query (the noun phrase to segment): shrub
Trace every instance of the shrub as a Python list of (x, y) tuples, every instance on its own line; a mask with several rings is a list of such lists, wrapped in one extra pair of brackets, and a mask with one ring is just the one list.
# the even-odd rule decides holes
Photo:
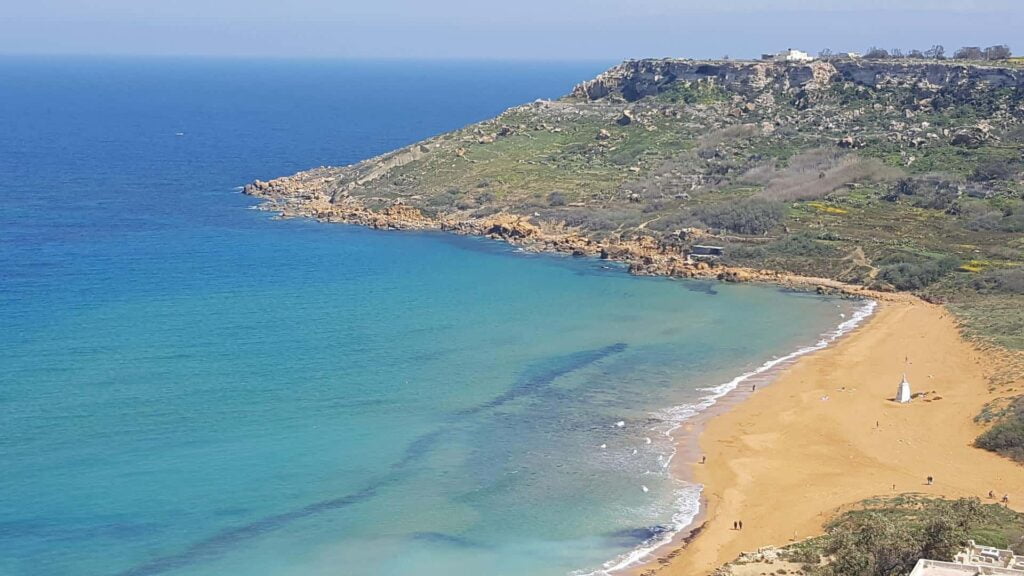
[(890, 181), (902, 175), (902, 170), (885, 165), (877, 159), (864, 158), (851, 154), (845, 154), (832, 149), (819, 148), (803, 152), (795, 156), (782, 168), (767, 167), (763, 165), (753, 167), (741, 177), (743, 181), (766, 186), (760, 195), (766, 198), (786, 201), (822, 198), (839, 189), (854, 183)]
[(821, 572), (828, 576), (900, 576), (909, 573), (920, 557), (948, 561), (965, 545), (973, 530), (977, 528), (986, 515), (986, 510), (977, 499), (962, 499), (952, 502), (938, 501), (931, 505), (937, 508), (924, 518), (896, 515), (880, 509), (846, 515), (829, 527), (824, 552), (833, 559)]
[(613, 230), (618, 226), (612, 219), (605, 215), (584, 209), (571, 209), (563, 215), (565, 224), (570, 227), (577, 227), (592, 231)]
[(969, 179), (975, 182), (989, 182), (999, 180), (1006, 180), (1014, 176), (1016, 166), (1010, 162), (1000, 159), (989, 159), (979, 164), (972, 172)]
[(867, 50), (863, 56), (863, 58), (868, 59), (887, 59), (891, 56), (888, 51), (884, 49), (872, 46)]
[(967, 46), (969, 47), (963, 47), (954, 52), (953, 59), (973, 60), (980, 60), (984, 59), (984, 51), (979, 47)]
[(708, 227), (728, 230), (739, 234), (756, 235), (763, 235), (780, 223), (785, 214), (785, 207), (782, 203), (761, 199), (749, 199), (736, 202), (728, 202), (697, 208), (696, 217)]
[(897, 181), (882, 198), (887, 201), (895, 201), (900, 200), (904, 197), (910, 197), (910, 203), (916, 207), (947, 211), (952, 211), (959, 196), (957, 183), (937, 175), (915, 178), (903, 178)]
[(959, 266), (959, 260), (954, 257), (948, 256), (943, 258), (922, 262), (903, 262), (882, 266), (880, 274), (881, 279), (890, 284), (899, 290), (919, 290), (933, 283)]
[(784, 238), (769, 245), (773, 251), (780, 253), (797, 256), (812, 257), (830, 257), (835, 255), (834, 248), (815, 239), (804, 235), (795, 235)]
[(565, 196), (562, 192), (557, 191), (551, 192), (548, 196), (548, 202), (549, 206), (556, 207), (564, 206), (567, 204), (567, 200)]
[(1024, 268), (1012, 268), (1014, 269), (990, 270), (972, 281), (972, 287), (979, 292), (985, 294), (996, 293), (1024, 295)]
[(1010, 414), (976, 439), (975, 446), (1004, 455), (1020, 462), (1024, 462), (1024, 399), (1019, 399), (1011, 409)]
[(986, 60), (1004, 60), (1009, 59), (1012, 55), (1010, 47), (1006, 45), (995, 45), (985, 49), (983, 55)]

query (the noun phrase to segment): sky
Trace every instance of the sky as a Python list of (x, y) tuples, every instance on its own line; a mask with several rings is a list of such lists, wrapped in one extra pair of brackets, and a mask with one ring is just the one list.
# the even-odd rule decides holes
[(0, 54), (175, 55), (413, 59), (612, 60), (641, 57), (744, 58), (795, 47), (815, 54), (825, 47), (837, 51), (863, 51), (870, 46), (908, 49), (943, 44), (949, 52), (962, 45), (1010, 44), (1024, 54), (1024, 0), (500, 0), (3, 0), (0, 9)]

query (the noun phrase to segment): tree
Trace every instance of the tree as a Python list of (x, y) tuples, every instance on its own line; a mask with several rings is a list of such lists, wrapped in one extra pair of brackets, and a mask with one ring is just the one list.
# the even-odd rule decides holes
[(832, 50), (828, 48), (824, 48), (819, 52), (818, 56), (823, 59), (827, 59), (833, 56), (833, 52)]
[(909, 52), (908, 57), (912, 59), (924, 59), (926, 58), (925, 54), (921, 51), (916, 49), (914, 49)]
[(909, 573), (919, 558), (920, 547), (910, 526), (903, 522), (898, 522), (878, 512), (870, 512), (845, 523), (830, 532), (826, 552), (835, 559), (827, 566), (826, 573), (832, 576), (900, 576)]
[(866, 52), (863, 57), (866, 59), (886, 59), (890, 56), (888, 52), (884, 49), (872, 46)]
[(1003, 60), (1008, 59), (1013, 55), (1008, 45), (997, 45), (989, 47), (984, 50), (984, 58), (987, 60)]
[(941, 45), (935, 45), (927, 51), (925, 51), (924, 56), (930, 59), (941, 60), (945, 59), (945, 48)]
[(899, 48), (895, 48), (890, 51), (890, 56), (895, 59), (902, 59), (905, 57), (903, 51)]
[(985, 58), (984, 53), (980, 47), (971, 46), (961, 48), (954, 53), (954, 59), (963, 60), (981, 60)]
[(960, 499), (952, 502), (940, 502), (938, 511), (930, 517), (921, 530), (921, 557), (943, 560), (951, 560), (962, 548), (968, 539), (971, 528), (983, 517), (982, 503), (975, 499)]
[(949, 562), (967, 542), (970, 532), (984, 516), (984, 509), (978, 499), (961, 499), (953, 502), (938, 502), (923, 521), (911, 516), (895, 516), (878, 511), (870, 511), (850, 516), (829, 528), (825, 550), (833, 560), (823, 571), (826, 576), (901, 576), (909, 573), (920, 557)]

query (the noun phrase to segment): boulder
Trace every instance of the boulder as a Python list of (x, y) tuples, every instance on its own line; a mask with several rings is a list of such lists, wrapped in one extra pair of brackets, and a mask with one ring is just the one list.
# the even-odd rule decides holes
[(955, 146), (969, 148), (977, 148), (983, 145), (985, 137), (984, 133), (979, 130), (962, 130), (955, 133), (950, 139), (950, 143)]

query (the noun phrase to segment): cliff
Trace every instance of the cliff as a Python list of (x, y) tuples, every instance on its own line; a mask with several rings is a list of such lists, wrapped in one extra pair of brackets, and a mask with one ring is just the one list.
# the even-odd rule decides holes
[(763, 94), (827, 90), (835, 84), (850, 83), (869, 88), (910, 87), (925, 98), (939, 93), (967, 94), (973, 91), (1009, 88), (1024, 89), (1024, 69), (951, 63), (850, 60), (816, 61), (799, 63), (732, 61), (653, 60), (646, 59), (625, 62), (576, 87), (571, 95), (589, 100), (617, 97), (632, 101), (659, 94), (677, 82), (692, 83), (712, 83), (728, 92), (750, 97)]

